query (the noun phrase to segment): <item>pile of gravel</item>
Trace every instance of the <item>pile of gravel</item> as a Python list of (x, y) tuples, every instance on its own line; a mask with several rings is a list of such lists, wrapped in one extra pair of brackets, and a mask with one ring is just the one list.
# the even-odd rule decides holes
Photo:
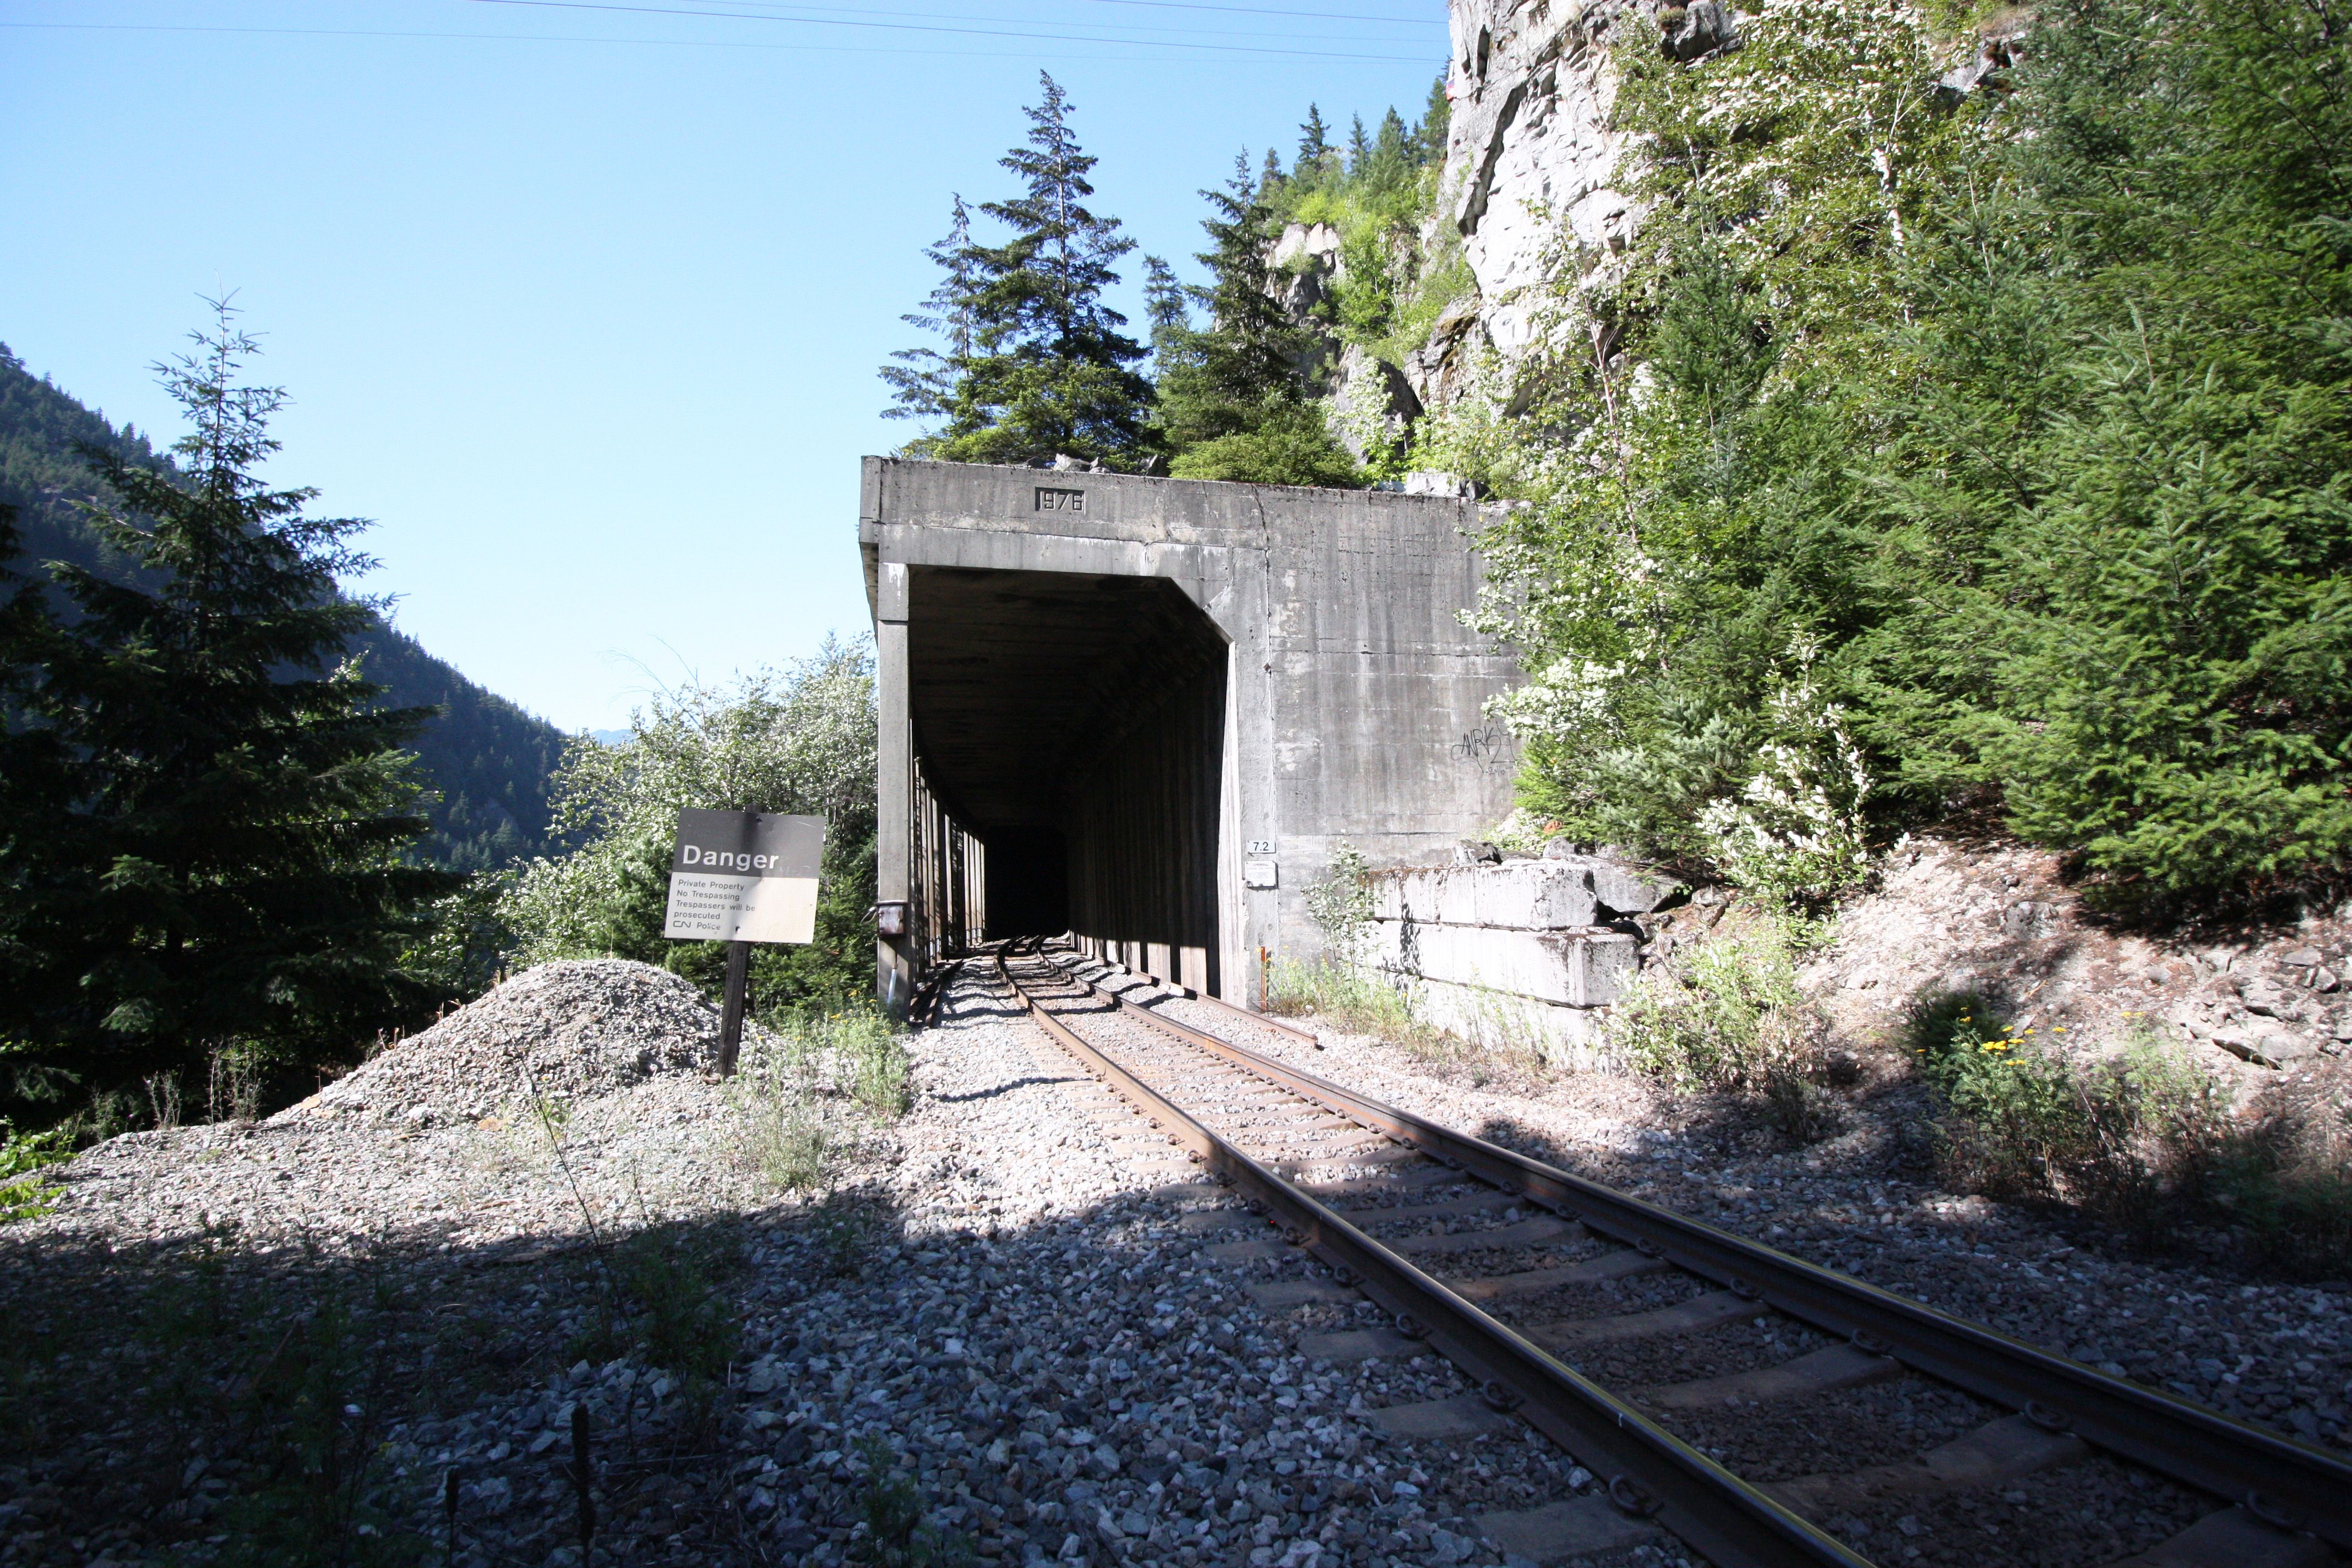
[(664, 970), (630, 960), (553, 962), (525, 972), (281, 1115), (355, 1110), (421, 1123), (454, 1118), (478, 1119), (535, 1093), (553, 1100), (582, 1100), (605, 1096), (660, 1074), (695, 1071), (716, 1065), (720, 1018), (688, 981)]

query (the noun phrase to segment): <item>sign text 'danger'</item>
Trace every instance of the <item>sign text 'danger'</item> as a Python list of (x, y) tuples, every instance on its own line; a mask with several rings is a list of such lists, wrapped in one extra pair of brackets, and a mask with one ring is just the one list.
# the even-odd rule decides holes
[(663, 935), (670, 939), (793, 943), (812, 942), (824, 828), (823, 817), (686, 808), (680, 812)]

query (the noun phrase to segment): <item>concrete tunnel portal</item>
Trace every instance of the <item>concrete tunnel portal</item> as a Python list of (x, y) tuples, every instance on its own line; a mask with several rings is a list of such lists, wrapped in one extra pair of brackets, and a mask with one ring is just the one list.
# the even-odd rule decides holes
[(1144, 949), (1139, 964), (1199, 989), (1216, 990), (1216, 833), (1222, 772), (1227, 644), (1203, 613), (1165, 578), (917, 566), (908, 572), (907, 705), (915, 750), (931, 795), (986, 851), (979, 933), (983, 940), (1078, 931), (1108, 944)]
[(861, 495), (860, 540), (875, 619), (878, 721), (877, 994), (896, 1010), (942, 961), (987, 939), (1068, 933), (1084, 948), (1137, 971), (1246, 1005), (1257, 1000), (1258, 952), (1307, 957), (1319, 943), (1304, 896), (1344, 842), (1381, 865), (1431, 863), (1508, 810), (1513, 749), (1481, 710), (1517, 678), (1509, 652), (1465, 627), (1478, 588), (1475, 505), (1455, 498), (1286, 488), (867, 458)]

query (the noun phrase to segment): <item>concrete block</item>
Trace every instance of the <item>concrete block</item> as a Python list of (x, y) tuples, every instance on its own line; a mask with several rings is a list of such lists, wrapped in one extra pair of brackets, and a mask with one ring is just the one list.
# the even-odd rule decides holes
[(1672, 895), (1677, 885), (1601, 858), (1578, 856), (1461, 867), (1412, 868), (1376, 874), (1372, 887), (1375, 918), (1452, 925), (1560, 930), (1604, 923), (1606, 914), (1649, 911)]
[(1583, 870), (1590, 875), (1590, 885), (1600, 902), (1621, 914), (1648, 912), (1672, 896), (1681, 885), (1670, 879), (1654, 877), (1610, 858), (1547, 851), (1543, 863)]
[(1602, 1037), (1603, 1010), (1551, 1004), (1488, 988), (1378, 972), (1381, 978), (1402, 989), (1416, 1017), (1482, 1048), (1532, 1050), (1555, 1066), (1568, 1070), (1598, 1070), (1612, 1067), (1612, 1059)]
[(1613, 1005), (1633, 977), (1638, 963), (1634, 937), (1609, 930), (1530, 931), (1487, 927), (1423, 924), (1409, 921), (1379, 921), (1369, 933), (1362, 959), (1368, 965), (1412, 979), (1428, 979), (1481, 987), (1559, 1005), (1590, 1007)]

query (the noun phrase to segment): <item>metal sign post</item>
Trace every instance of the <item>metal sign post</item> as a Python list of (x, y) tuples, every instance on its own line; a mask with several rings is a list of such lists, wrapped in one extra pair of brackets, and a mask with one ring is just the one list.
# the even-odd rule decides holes
[(754, 942), (806, 944), (812, 941), (825, 823), (823, 817), (681, 808), (663, 935), (675, 940), (726, 941), (730, 945), (721, 1026), (720, 1072), (731, 1076), (738, 1057), (747, 997), (750, 948)]

